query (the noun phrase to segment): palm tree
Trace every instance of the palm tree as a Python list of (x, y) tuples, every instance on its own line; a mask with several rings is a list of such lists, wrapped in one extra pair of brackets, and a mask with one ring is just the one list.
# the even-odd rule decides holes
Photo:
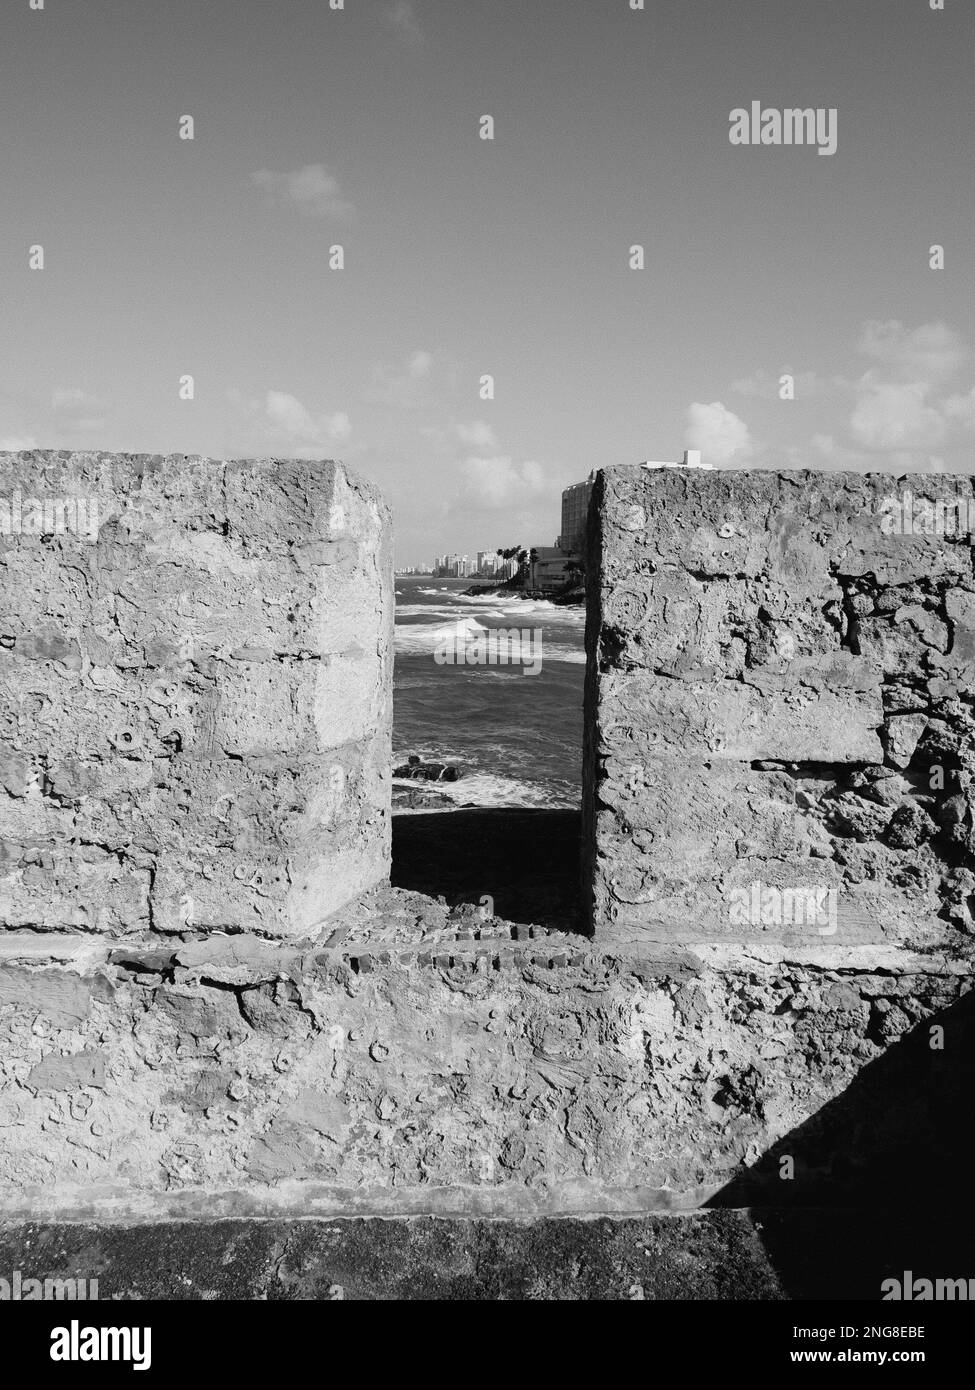
[(496, 553), (504, 559), (515, 559), (517, 563), (517, 569), (514, 582), (523, 586), (527, 578), (528, 571), (527, 564), (530, 555), (525, 548), (519, 545), (515, 545), (507, 548), (498, 548)]

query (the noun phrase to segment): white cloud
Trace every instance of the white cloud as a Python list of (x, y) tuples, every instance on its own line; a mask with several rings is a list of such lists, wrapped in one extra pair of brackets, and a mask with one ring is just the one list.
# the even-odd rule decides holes
[(56, 410), (69, 409), (84, 405), (85, 402), (92, 399), (82, 390), (75, 388), (71, 389), (56, 389), (52, 394), (52, 408)]
[(294, 205), (309, 216), (344, 220), (354, 213), (353, 205), (343, 197), (336, 177), (322, 164), (310, 164), (289, 172), (276, 172), (264, 169), (254, 172), (250, 178), (255, 185), (264, 189), (276, 200)]
[(968, 355), (961, 336), (946, 324), (939, 321), (923, 324), (910, 331), (898, 320), (870, 321), (865, 324), (858, 346), (859, 352), (882, 365), (884, 377), (912, 382), (925, 381), (930, 383), (950, 375), (960, 367)]
[(780, 373), (774, 374), (760, 368), (748, 377), (736, 380), (731, 384), (731, 389), (738, 394), (753, 397), (772, 400), (780, 399), (780, 377), (787, 374), (793, 377), (796, 398), (802, 399), (821, 394), (824, 389), (824, 383), (811, 371), (798, 373), (790, 371), (789, 367), (784, 367)]
[(944, 403), (945, 413), (950, 420), (957, 423), (965, 431), (975, 430), (975, 387), (965, 395), (954, 395), (947, 398)]
[(547, 492), (551, 486), (540, 464), (530, 460), (518, 465), (508, 455), (491, 457), (471, 456), (460, 466), (463, 480), (462, 501), (470, 508), (490, 511), (520, 507)]
[(77, 387), (56, 387), (42, 398), (30, 398), (6, 419), (0, 420), (0, 430), (7, 430), (0, 437), (0, 449), (14, 452), (42, 447), (38, 442), (39, 437), (45, 448), (106, 448), (111, 446), (107, 436), (111, 412), (98, 397)]
[[(869, 456), (859, 451), (851, 449), (837, 441), (832, 434), (816, 433), (810, 442), (811, 448), (824, 466), (837, 469), (856, 469), (865, 467), (869, 462)], [(809, 458), (801, 457), (796, 452), (797, 466), (809, 466)]]
[[(855, 347), (865, 371), (818, 374), (809, 370), (795, 376), (797, 402), (814, 395), (820, 405), (819, 432), (804, 442), (787, 438), (778, 444), (774, 455), (750, 442), (745, 425), (718, 403), (692, 406), (688, 441), (716, 462), (733, 457), (742, 462), (787, 460), (790, 466), (807, 467), (938, 470), (959, 462), (945, 459), (940, 449), (957, 449), (975, 434), (975, 390), (948, 389), (972, 355), (961, 333), (940, 320), (909, 327), (898, 320), (871, 320), (862, 325)], [(763, 367), (731, 385), (738, 394), (778, 403), (778, 376)], [(774, 428), (784, 430), (789, 412), (777, 412)], [(847, 405), (832, 407), (831, 396)]]
[(298, 457), (314, 457), (349, 437), (352, 428), (347, 413), (340, 411), (315, 415), (294, 395), (269, 389), (262, 400), (247, 398), (237, 391), (228, 392), (231, 402), (241, 410), (251, 424), (252, 436), (260, 443), (276, 449), (283, 449)]
[(297, 398), (287, 393), (269, 390), (266, 396), (265, 410), (272, 427), (278, 428), (289, 437), (308, 442), (324, 438), (331, 440), (346, 439), (352, 430), (348, 415), (344, 412), (336, 412), (331, 415), (313, 416)]
[(942, 412), (927, 402), (930, 387), (925, 383), (881, 383), (865, 382), (851, 418), (851, 430), (856, 440), (867, 448), (878, 450), (928, 448), (939, 446), (947, 435), (947, 425)]
[(455, 426), (456, 434), (460, 441), (470, 447), (480, 449), (492, 449), (497, 447), (497, 438), (493, 429), (486, 421), (476, 420), (469, 423), (459, 423)]
[(383, 7), (383, 21), (390, 27), (396, 30), (404, 40), (417, 46), (425, 40), (416, 16), (414, 4), (409, 0), (393, 0), (393, 2)]
[(854, 385), (855, 402), (850, 422), (851, 435), (863, 447), (890, 455), (891, 466), (928, 466), (932, 455), (926, 451), (939, 448), (975, 428), (975, 393), (944, 396), (945, 382), (968, 360), (969, 352), (960, 334), (939, 320), (909, 330), (898, 320), (866, 323), (858, 345), (859, 351), (874, 363)]
[(753, 446), (747, 425), (736, 415), (720, 402), (705, 403), (695, 402), (689, 408), (685, 440), (687, 447), (701, 450), (702, 462), (718, 465), (725, 464), (750, 452)]
[[(106, 427), (106, 417), (104, 405), (96, 396), (77, 388), (59, 388), (52, 391), (51, 408), (55, 418), (55, 430), (63, 435), (76, 436), (90, 434), (102, 434)], [(98, 439), (97, 443), (102, 444), (104, 440)]]
[(429, 403), (436, 388), (441, 385), (454, 386), (456, 372), (449, 360), (441, 353), (419, 348), (413, 351), (403, 363), (395, 365), (380, 363), (373, 368), (371, 384), (363, 391), (363, 399), (369, 403), (403, 409), (416, 409)]
[(407, 364), (407, 370), (410, 377), (415, 380), (423, 379), (429, 376), (433, 365), (433, 354), (425, 350), (418, 349), (411, 356)]

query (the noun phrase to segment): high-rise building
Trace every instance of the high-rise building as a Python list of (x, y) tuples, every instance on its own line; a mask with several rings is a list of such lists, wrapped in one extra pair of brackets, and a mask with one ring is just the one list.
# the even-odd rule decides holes
[(471, 571), (471, 565), (467, 555), (461, 556), (455, 553), (439, 557), (437, 568), (441, 577), (467, 577)]
[(558, 540), (558, 548), (567, 554), (577, 554), (584, 551), (587, 515), (594, 480), (591, 475), (586, 481), (572, 485), (562, 491), (561, 514), (561, 528)]

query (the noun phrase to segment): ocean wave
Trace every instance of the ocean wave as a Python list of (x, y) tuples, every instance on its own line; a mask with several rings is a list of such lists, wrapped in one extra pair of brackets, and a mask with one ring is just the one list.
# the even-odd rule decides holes
[[(507, 630), (488, 627), (472, 618), (447, 622), (397, 624), (395, 630), (395, 651), (402, 656), (432, 654), (437, 647), (459, 653), (481, 639), (490, 639), (492, 632)], [(539, 646), (533, 635), (523, 653), (524, 663), (515, 660), (457, 663), (479, 670), (490, 671), (495, 665), (513, 668), (521, 664), (533, 665), (536, 658), (556, 664), (585, 665), (586, 655), (583, 647), (555, 641), (543, 635)]]
[[(517, 609), (479, 608), (476, 614), (477, 620), (498, 627), (522, 629), (532, 629), (540, 627), (556, 629), (564, 626), (567, 630), (575, 631), (579, 625), (571, 622), (563, 624), (556, 618), (548, 614), (534, 614)], [(430, 605), (403, 605), (396, 608), (396, 620), (424, 618), (445, 621), (452, 619), (459, 620), (459, 615), (470, 611), (451, 607), (442, 607)]]
[[(466, 611), (455, 605), (445, 604), (397, 604), (395, 611), (397, 621), (402, 617), (454, 618)], [(480, 609), (478, 616), (491, 616), (491, 614), (481, 614)]]
[[(537, 604), (528, 602), (511, 604), (478, 605), (477, 618), (483, 620), (508, 620), (504, 625), (522, 627), (533, 625), (526, 620), (544, 614), (544, 626), (555, 627), (563, 625), (574, 629), (584, 624), (585, 614), (578, 615), (571, 610), (553, 608), (542, 600)], [(469, 610), (450, 604), (396, 604), (396, 619), (411, 617), (450, 618)]]
[[(566, 808), (576, 809), (579, 803), (579, 788), (557, 786), (551, 783), (532, 782), (486, 773), (471, 773), (452, 783), (420, 784), (429, 786), (452, 801), (456, 809), (471, 805), (481, 807)], [(416, 789), (418, 783), (409, 779), (393, 778), (394, 786)]]
[(454, 600), (460, 604), (480, 606), (487, 605), (498, 607), (505, 612), (515, 613), (546, 612), (555, 615), (560, 615), (573, 612), (563, 605), (558, 605), (550, 600), (521, 598), (515, 593), (508, 592), (477, 596), (460, 594), (454, 595)]
[(490, 630), (473, 618), (445, 623), (396, 625), (395, 631), (395, 648), (398, 653), (424, 653), (447, 641), (463, 644), (476, 639)]
[(586, 654), (584, 649), (569, 646), (562, 644), (553, 644), (544, 642), (541, 653), (543, 662), (585, 665), (586, 661)]
[[(395, 651), (400, 656), (433, 654), (438, 648), (446, 652), (453, 651), (458, 657), (456, 664), (479, 674), (506, 674), (523, 666), (533, 666), (538, 659), (543, 664), (585, 665), (586, 655), (583, 648), (541, 638), (540, 643), (532, 636), (526, 645), (517, 647), (520, 659), (505, 641), (493, 652), (490, 642), (491, 634), (500, 630), (487, 627), (473, 619), (447, 623), (397, 625), (395, 629)], [(472, 656), (471, 645), (484, 638), (488, 638), (487, 655), (495, 655), (496, 660), (464, 661), (458, 659), (465, 650)]]

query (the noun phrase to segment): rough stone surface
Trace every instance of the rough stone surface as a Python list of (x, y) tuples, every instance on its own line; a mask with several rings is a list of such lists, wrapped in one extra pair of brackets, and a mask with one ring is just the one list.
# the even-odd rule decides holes
[(735, 891), (750, 887), (835, 892), (834, 945), (895, 943), (920, 950), (969, 936), (973, 932), (975, 763), (972, 707), (975, 593), (970, 536), (891, 532), (884, 503), (907, 492), (926, 499), (972, 497), (970, 478), (762, 472), (687, 472), (638, 468), (607, 469), (596, 484), (590, 538), (584, 849), (590, 930), (648, 941), (734, 940), (782, 934), (777, 922), (737, 923), (729, 909)]
[[(953, 1162), (949, 1118), (963, 1113), (973, 1077), (969, 963), (871, 947), (872, 962), (836, 967), (828, 946), (774, 953), (766, 947), (704, 946), (667, 955), (592, 949), (583, 938), (483, 921), (475, 933), (419, 895), (385, 890), (330, 922), (337, 943), (302, 949), (242, 934), (178, 942), (132, 941), (69, 963), (11, 960), (2, 1006), (0, 1210), (23, 1217), (70, 1212), (99, 1219), (123, 1211), (179, 1216), (423, 1212), (529, 1215), (681, 1209), (713, 1199), (751, 1167), (748, 1201), (823, 1200), (896, 1189), (927, 1144)], [(778, 1144), (795, 1161), (790, 1186), (764, 1157)], [(943, 1047), (931, 1048), (931, 1026), (943, 1029)], [(56, 1017), (43, 1006), (44, 988), (59, 1007)]]
[[(374, 490), (334, 463), (281, 460), (219, 462), (201, 458), (34, 452), (0, 455), (0, 497), (18, 500), (17, 517), (0, 537), (0, 929), (117, 934), (222, 929), (289, 938), (308, 937), (331, 912), (388, 874), (390, 834), (391, 624), (391, 539), (386, 508)], [(51, 505), (81, 499), (86, 526), (67, 526)]]
[[(973, 1222), (965, 1211), (916, 1210), (907, 1204), (868, 1211), (841, 1209), (718, 1211), (634, 1219), (542, 1219), (534, 1222), (445, 1218), (165, 1222), (151, 1225), (59, 1224), (0, 1225), (0, 1269), (20, 1271), (23, 1279), (98, 1281), (98, 1300), (343, 1300), (531, 1301), (778, 1300), (879, 1300), (883, 1280), (912, 1271), (963, 1271), (969, 1267)], [(170, 1355), (176, 1371), (180, 1347), (161, 1340), (153, 1365)]]
[[(904, 553), (874, 525), (880, 484), (868, 478), (612, 473), (597, 488), (598, 541), (590, 616), (588, 832), (597, 910), (594, 938), (571, 930), (570, 898), (558, 885), (576, 853), (572, 817), (518, 822), (523, 858), (506, 858), (497, 816), (418, 817), (400, 839), (414, 870), (349, 897), (382, 875), (388, 826), (388, 574), (380, 504), (335, 466), (210, 465), (224, 480), (173, 524), (150, 506), (50, 573), (77, 601), (77, 623), (51, 594), (25, 617), (42, 584), (16, 583), (6, 658), (28, 681), (8, 717), (4, 841), (13, 845), (4, 882), (24, 912), (4, 911), (0, 943), (0, 1216), (94, 1221), (355, 1216), (538, 1217), (680, 1211), (701, 1205), (901, 1202), (923, 1172), (964, 1170), (973, 1065), (968, 642), (972, 566), (967, 545), (903, 538)], [(720, 913), (725, 885), (757, 879), (787, 887), (799, 866), (835, 885), (847, 912), (837, 937), (777, 932), (729, 934)], [(186, 740), (160, 741), (153, 705), (122, 697), (157, 677), (146, 651), (181, 603), (200, 649), (162, 667)], [(306, 868), (295, 898), (233, 872), (259, 851)], [(349, 786), (377, 789), (321, 825), (325, 770), (340, 761), (327, 737), (340, 739)], [(180, 468), (150, 461), (105, 476), (159, 500)], [(197, 854), (188, 891), (211, 908), (182, 919), (172, 914), (173, 875)], [(253, 534), (259, 507), (230, 505), (240, 488), (272, 500), (271, 541)], [(123, 751), (89, 750), (123, 711), (133, 738)], [(443, 861), (468, 864), (437, 892), (429, 820)], [(43, 562), (23, 538), (0, 552), (4, 567)], [(346, 540), (320, 539), (322, 516), (342, 506)], [(209, 587), (223, 629), (246, 609), (232, 637), (210, 635)], [(85, 891), (65, 892), (64, 864), (85, 865)], [(290, 646), (260, 627), (300, 619)], [(61, 486), (77, 459), (46, 455)], [(73, 916), (91, 897), (108, 916)], [(493, 897), (506, 864), (515, 881)], [(256, 661), (256, 646), (289, 658)]]
[(726, 1212), (629, 1220), (545, 1220), (530, 1223), (444, 1219), (165, 1223), (146, 1227), (58, 1226), (0, 1227), (0, 1256), (5, 1270), (20, 1269), (23, 1278), (97, 1279), (98, 1300), (163, 1298), (189, 1301), (222, 1299), (301, 1300), (576, 1301), (648, 1301), (658, 1299), (780, 1299), (785, 1296), (754, 1223), (747, 1214)]

